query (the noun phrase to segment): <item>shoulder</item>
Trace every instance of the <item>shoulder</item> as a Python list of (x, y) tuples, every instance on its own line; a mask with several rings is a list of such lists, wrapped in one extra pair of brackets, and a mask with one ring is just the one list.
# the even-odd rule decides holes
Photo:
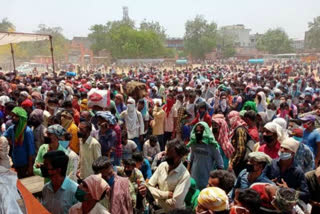
[(67, 189), (73, 192), (77, 192), (76, 191), (78, 187), (78, 184), (69, 178), (67, 177), (65, 178), (66, 180), (65, 179), (66, 185), (66, 189)]

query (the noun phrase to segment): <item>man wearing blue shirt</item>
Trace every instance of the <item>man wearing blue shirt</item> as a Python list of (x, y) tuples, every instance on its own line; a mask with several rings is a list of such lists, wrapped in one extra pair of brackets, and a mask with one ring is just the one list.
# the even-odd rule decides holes
[(22, 178), (33, 175), (33, 159), (35, 155), (35, 151), (34, 136), (32, 131), (27, 125), (27, 112), (23, 108), (19, 107), (15, 107), (11, 112), (13, 125), (8, 128), (4, 135), (12, 146), (12, 159), (14, 167), (17, 172), (18, 178)]
[(67, 167), (69, 159), (65, 152), (61, 151), (49, 151), (44, 156), (44, 163), (41, 167), (42, 176), (50, 178), (50, 182), (46, 183), (42, 191), (43, 200), (42, 201), (43, 206), (52, 214), (67, 214), (69, 210), (72, 206), (78, 202), (75, 196), (78, 186), (77, 184), (66, 176)]
[(152, 174), (151, 166), (150, 165), (149, 161), (145, 158), (143, 156), (141, 152), (135, 152), (134, 154), (133, 152), (132, 158), (136, 163), (136, 168), (138, 168), (142, 173), (145, 180), (149, 180), (151, 178)]
[(303, 130), (303, 140), (302, 138), (303, 143), (309, 146), (313, 153), (315, 158), (315, 167), (317, 167), (319, 163), (320, 157), (320, 133), (315, 128), (315, 121), (316, 119), (314, 115), (308, 115), (300, 119), (303, 121), (304, 132)]

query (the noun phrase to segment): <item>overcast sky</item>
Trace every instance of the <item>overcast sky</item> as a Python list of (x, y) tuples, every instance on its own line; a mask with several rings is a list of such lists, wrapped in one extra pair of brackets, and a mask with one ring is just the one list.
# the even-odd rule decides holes
[(89, 32), (90, 26), (94, 24), (103, 24), (111, 20), (118, 20), (122, 18), (122, 6), (128, 6), (129, 10), (129, 17), (139, 24), (144, 19), (155, 21), (159, 21), (161, 25), (165, 27), (167, 34), (171, 37), (182, 37), (184, 34), (184, 25), (187, 20), (192, 19), (198, 14), (203, 15), (207, 20), (214, 21), (220, 26), (236, 24), (242, 24), (251, 29), (251, 33), (263, 33), (270, 28), (283, 27), (291, 38), (304, 39), (304, 33), (308, 28), (308, 22), (312, 21), (314, 17), (320, 16), (320, 0), (221, 0), (49, 0), (0, 0), (0, 19), (6, 17), (15, 24), (17, 31), (22, 32), (34, 32), (39, 24), (45, 24), (49, 26), (59, 26), (63, 28), (64, 35), (71, 39), (74, 36), (86, 36)]

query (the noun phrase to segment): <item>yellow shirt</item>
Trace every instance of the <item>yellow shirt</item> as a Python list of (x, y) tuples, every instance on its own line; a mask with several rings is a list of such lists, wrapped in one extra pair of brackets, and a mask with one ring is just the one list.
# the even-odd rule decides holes
[(76, 153), (79, 154), (79, 139), (77, 134), (78, 130), (78, 128), (73, 122), (66, 131), (72, 135), (72, 137), (70, 141), (70, 145), (69, 145), (72, 150)]
[(160, 107), (155, 107), (153, 111), (154, 122), (153, 120), (152, 125), (152, 134), (158, 136), (156, 135), (160, 135), (164, 134), (164, 122), (166, 114)]

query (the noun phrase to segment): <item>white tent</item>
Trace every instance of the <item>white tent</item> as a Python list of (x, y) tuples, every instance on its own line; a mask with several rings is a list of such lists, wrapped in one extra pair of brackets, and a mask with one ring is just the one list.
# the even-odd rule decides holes
[(5, 45), (10, 44), (11, 47), (11, 51), (13, 63), (14, 72), (15, 70), (15, 63), (13, 45), (11, 44), (23, 42), (39, 41), (46, 40), (50, 40), (50, 48), (52, 60), (52, 65), (53, 71), (55, 74), (54, 58), (53, 53), (52, 36), (47, 34), (35, 34), (27, 33), (9, 32), (0, 32), (0, 45)]
[(31, 34), (25, 33), (7, 32), (0, 32), (0, 45), (12, 44), (17, 43), (23, 42), (34, 41), (49, 40), (50, 36), (51, 35), (39, 34)]

